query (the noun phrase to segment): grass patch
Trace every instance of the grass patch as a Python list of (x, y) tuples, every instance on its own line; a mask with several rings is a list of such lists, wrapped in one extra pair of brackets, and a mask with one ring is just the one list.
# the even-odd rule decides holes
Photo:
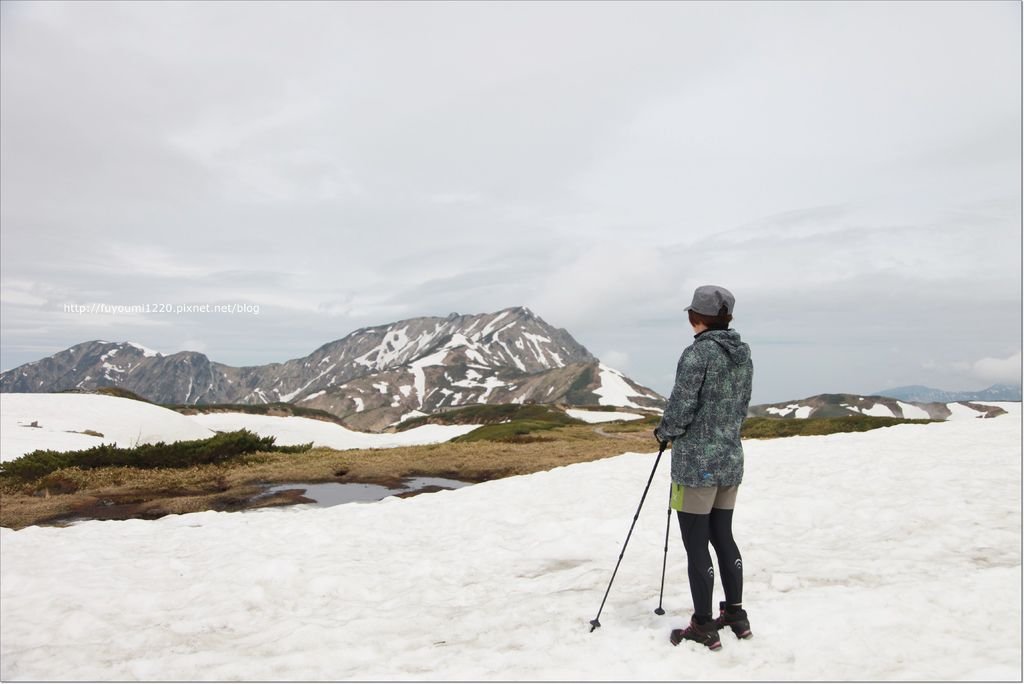
[(160, 442), (127, 448), (104, 444), (84, 450), (68, 451), (36, 450), (11, 461), (0, 464), (0, 478), (23, 482), (31, 481), (63, 469), (73, 467), (84, 470), (112, 467), (129, 467), (141, 469), (170, 468), (184, 468), (217, 463), (255, 452), (277, 452), (294, 453), (310, 450), (312, 443), (290, 447), (276, 446), (274, 437), (262, 437), (246, 430), (218, 434), (208, 438), (167, 443)]
[(404, 421), (397, 426), (398, 432), (429, 424), (462, 425), (480, 424), (486, 426), (502, 423), (521, 421), (550, 423), (555, 426), (581, 424), (582, 422), (549, 405), (539, 404), (501, 404), (489, 405), (483, 404), (449, 410), (426, 416), (421, 416)]
[(572, 409), (599, 412), (622, 412), (633, 413), (639, 411), (643, 412), (643, 409), (638, 409), (626, 407), (610, 405), (590, 404), (584, 404), (580, 405), (574, 405), (570, 407)]
[(552, 437), (534, 434), (574, 425), (586, 425), (583, 421), (571, 417), (562, 411), (547, 405), (524, 405), (513, 404), (505, 405), (475, 407), (461, 418), (474, 417), (478, 420), (466, 420), (467, 423), (484, 422), (483, 426), (450, 441), (454, 443), (477, 442), (500, 442), (513, 443), (546, 442), (553, 441)]
[(934, 422), (943, 422), (926, 419), (908, 419), (860, 415), (824, 418), (788, 419), (754, 417), (745, 419), (740, 437), (747, 439), (761, 439), (800, 436), (823, 435), (850, 432), (860, 432), (902, 424), (926, 424)]
[(551, 438), (541, 438), (532, 433), (543, 432), (563, 427), (564, 423), (539, 420), (515, 420), (510, 422), (484, 426), (451, 440), (456, 443), (486, 441), (501, 442), (551, 441)]
[[(943, 422), (926, 419), (909, 419), (860, 415), (825, 418), (789, 419), (758, 417), (750, 417), (745, 420), (741, 429), (741, 439), (764, 439), (797, 436), (822, 435), (849, 432), (859, 432), (902, 424), (926, 424), (932, 422)], [(603, 429), (609, 433), (649, 433), (660, 424), (660, 416), (651, 416), (642, 420), (627, 422), (604, 423)]]

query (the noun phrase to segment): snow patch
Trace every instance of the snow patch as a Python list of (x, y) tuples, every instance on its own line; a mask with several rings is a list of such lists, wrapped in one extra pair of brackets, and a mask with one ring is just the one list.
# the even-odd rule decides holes
[(802, 407), (798, 404), (789, 404), (785, 408), (771, 407), (767, 407), (765, 410), (766, 412), (780, 417), (784, 417), (788, 415), (792, 412)]
[(866, 408), (859, 407), (854, 405), (840, 404), (840, 406), (849, 410), (865, 415), (879, 417), (895, 417), (895, 415), (889, 407), (880, 403), (876, 403)]
[(897, 404), (900, 408), (902, 412), (903, 418), (910, 419), (929, 419), (930, 417), (927, 411), (920, 407), (901, 401), (897, 401)]
[(638, 392), (628, 384), (620, 372), (600, 363), (599, 368), (600, 385), (593, 393), (598, 396), (600, 405), (617, 406), (632, 408), (642, 408), (629, 398), (638, 396)]
[(626, 421), (644, 419), (643, 415), (625, 412), (616, 412), (592, 411), (577, 409), (567, 409), (565, 414), (588, 423), (600, 423), (616, 421)]
[(474, 335), (472, 339), (475, 341), (487, 336), (496, 328), (497, 323), (509, 314), (507, 310), (501, 312), (493, 319), (478, 333)]
[(442, 366), (450, 350), (444, 349), (414, 362), (409, 365), (414, 377), (414, 383), (419, 404), (422, 408), (425, 400), (426, 386), (425, 374), (423, 368), (430, 366)]
[(285, 402), (290, 402), (293, 398), (297, 396), (307, 388), (335, 368), (336, 364), (331, 364), (328, 368), (322, 371), (315, 377), (296, 390), (292, 392), (285, 394), (278, 393), (281, 400)]
[(486, 377), (482, 384), (477, 385), (485, 388), (485, 392), (478, 399), (479, 403), (484, 403), (494, 389), (500, 387), (506, 386), (506, 383), (494, 376)]
[(879, 417), (895, 417), (895, 415), (891, 408), (884, 404), (880, 403), (876, 403), (869, 407), (861, 410), (864, 415)]
[(971, 408), (962, 403), (948, 403), (947, 406), (951, 413), (947, 420), (975, 419), (984, 417), (985, 413)]
[(143, 353), (144, 357), (159, 357), (163, 355), (161, 353), (137, 343), (131, 342), (127, 342), (127, 344), (139, 350)]

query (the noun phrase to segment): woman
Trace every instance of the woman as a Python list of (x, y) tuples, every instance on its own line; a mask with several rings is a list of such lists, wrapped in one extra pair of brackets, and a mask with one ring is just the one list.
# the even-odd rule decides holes
[[(741, 341), (738, 333), (729, 328), (736, 299), (726, 288), (710, 285), (698, 287), (687, 310), (696, 340), (683, 351), (677, 369), (675, 384), (655, 436), (662, 446), (672, 441), (672, 508), (677, 511), (687, 558), (689, 583), (694, 611), (689, 626), (672, 631), (670, 639), (674, 646), (685, 640), (696, 641), (715, 651), (722, 647), (717, 630), (729, 627), (740, 638), (751, 637), (750, 625), (742, 605), (742, 561), (731, 530), (737, 490), (743, 475), (743, 452), (739, 433), (750, 402), (753, 369), (749, 346)], [(709, 541), (716, 551), (725, 595), (718, 619), (712, 620), (712, 597), (714, 586), (714, 570), (708, 547)]]

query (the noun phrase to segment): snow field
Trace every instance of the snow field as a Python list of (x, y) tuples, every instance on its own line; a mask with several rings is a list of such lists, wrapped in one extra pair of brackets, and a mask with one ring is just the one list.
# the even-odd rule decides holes
[(231, 431), (245, 428), (262, 436), (274, 436), (276, 444), (286, 446), (313, 442), (315, 446), (323, 446), (336, 449), (373, 448), (387, 448), (444, 442), (476, 429), (480, 425), (426, 425), (402, 432), (392, 433), (365, 433), (349, 430), (335, 423), (296, 416), (266, 416), (254, 414), (217, 412), (190, 416), (198, 424), (215, 431)]
[[(364, 433), (349, 430), (335, 423), (294, 416), (266, 416), (242, 413), (219, 413), (186, 415), (155, 405), (128, 399), (102, 395), (61, 393), (55, 394), (0, 393), (0, 461), (12, 460), (37, 449), (69, 450), (86, 449), (106, 443), (129, 448), (138, 444), (209, 438), (219, 431), (250, 430), (262, 436), (274, 436), (278, 445), (291, 445), (307, 443), (338, 449), (369, 448), (386, 448), (444, 442), (473, 430), (477, 425), (427, 425), (400, 433)], [(104, 437), (82, 434), (85, 430), (99, 431)], [(38, 428), (28, 427), (33, 420), (39, 424)]]
[(691, 610), (682, 545), (673, 520), (664, 606), (669, 614), (656, 617), (665, 528), (669, 465), (663, 458), (596, 630), (589, 631), (654, 461), (654, 454), (633, 454), (406, 499), (389, 498), (377, 504), (171, 516), (156, 521), (88, 522), (65, 528), (0, 529), (0, 679), (340, 680), (535, 680), (1014, 679), (1021, 678), (1021, 426), (1019, 409), (996, 419), (892, 427), (871, 432), (746, 442), (747, 466), (734, 523), (746, 570), (745, 599), (755, 637), (740, 643), (727, 633), (717, 654), (689, 642), (674, 648), (667, 642), (669, 630), (685, 623)]
[[(88, 394), (60, 393), (54, 394), (0, 393), (0, 461), (12, 460), (37, 449), (73, 450), (90, 448), (105, 443), (129, 448), (138, 444), (209, 438), (215, 434), (189, 417), (153, 404), (112, 396)], [(85, 430), (100, 432), (104, 437), (81, 434)], [(34, 421), (40, 424), (39, 428), (27, 427)]]

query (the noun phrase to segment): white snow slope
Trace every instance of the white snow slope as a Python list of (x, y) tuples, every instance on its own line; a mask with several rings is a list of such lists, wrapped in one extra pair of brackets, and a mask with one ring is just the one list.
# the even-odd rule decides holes
[(1021, 679), (1021, 413), (996, 418), (893, 427), (862, 433), (746, 442), (746, 473), (734, 522), (746, 569), (744, 596), (755, 638), (740, 643), (727, 633), (717, 654), (690, 643), (671, 647), (669, 630), (685, 623), (691, 610), (682, 546), (673, 523), (664, 616), (657, 616), (669, 464), (662, 462), (601, 616), (601, 629), (589, 631), (653, 464), (654, 454), (632, 454), (417, 497), (329, 507), (170, 516), (156, 521), (86, 522), (70, 528), (0, 529), (0, 678), (7, 680), (409, 680), (893, 680)]
[[(51, 449), (61, 451), (84, 449), (112, 443), (122, 447), (131, 447), (138, 444), (209, 438), (215, 433), (191, 419), (172, 410), (148, 403), (119, 397), (91, 394), (57, 393), (0, 393), (0, 461), (12, 460), (36, 449)], [(101, 437), (81, 433), (86, 430), (102, 433)], [(41, 427), (28, 427), (34, 421)]]
[[(63, 451), (85, 449), (104, 443), (126, 447), (160, 441), (170, 442), (211, 437), (218, 431), (248, 429), (262, 436), (274, 436), (278, 445), (290, 445), (306, 443), (338, 449), (385, 448), (443, 442), (471, 431), (479, 425), (428, 425), (398, 433), (365, 433), (349, 430), (334, 423), (299, 417), (266, 416), (241, 413), (218, 413), (187, 416), (159, 406), (130, 399), (92, 394), (38, 394), (0, 393), (0, 461), (12, 460), (37, 449)], [(104, 437), (82, 434), (85, 430), (99, 431)], [(28, 427), (35, 421), (40, 427)]]
[(324, 446), (337, 449), (370, 448), (383, 448), (444, 442), (476, 429), (480, 425), (426, 425), (403, 432), (391, 433), (365, 433), (353, 431), (331, 422), (295, 416), (266, 416), (253, 414), (218, 412), (191, 416), (198, 424), (215, 431), (229, 431), (247, 429), (262, 436), (274, 436), (276, 445), (293, 445), (311, 442), (316, 446)]
[[(600, 386), (592, 392), (599, 397), (598, 401), (601, 406), (616, 406), (626, 408), (644, 408), (636, 403), (631, 399), (645, 396), (631, 386), (620, 372), (603, 364), (599, 364), (599, 374)], [(645, 395), (649, 398), (657, 399), (657, 395)]]

